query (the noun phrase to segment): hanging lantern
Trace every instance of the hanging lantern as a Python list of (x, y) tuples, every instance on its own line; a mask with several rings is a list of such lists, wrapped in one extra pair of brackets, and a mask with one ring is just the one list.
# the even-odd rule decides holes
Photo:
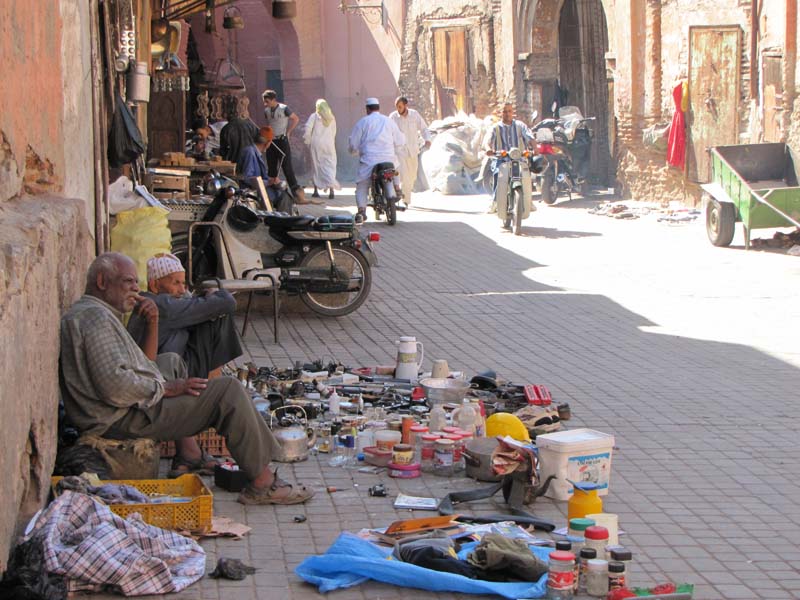
[(231, 6), (225, 9), (223, 19), (223, 28), (227, 30), (236, 29), (244, 29), (244, 20), (239, 9), (235, 6)]
[(296, 17), (297, 13), (297, 5), (295, 0), (273, 0), (272, 9), (272, 16), (276, 19), (290, 19)]

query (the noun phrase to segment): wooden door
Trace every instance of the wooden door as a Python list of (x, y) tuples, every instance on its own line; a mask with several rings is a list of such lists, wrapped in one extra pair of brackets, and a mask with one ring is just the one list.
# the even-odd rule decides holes
[(763, 142), (782, 142), (783, 134), (781, 120), (783, 105), (782, 68), (782, 55), (766, 54), (762, 56), (762, 74), (763, 116)]
[(740, 85), (741, 29), (737, 26), (699, 26), (690, 28), (689, 69), (689, 110), (687, 115), (689, 134), (687, 142), (687, 176), (691, 181), (708, 182), (710, 175), (710, 163), (708, 148), (719, 145), (729, 145), (738, 143), (738, 132)]
[(185, 91), (172, 90), (174, 91), (152, 93), (148, 105), (148, 158), (161, 158), (165, 152), (183, 152), (184, 148), (186, 132)]
[(456, 28), (450, 29), (438, 28), (433, 30), (434, 60), (434, 69), (438, 118), (454, 115), (458, 111), (470, 112), (471, 108), (468, 104), (467, 93), (467, 59), (466, 32), (465, 28)]

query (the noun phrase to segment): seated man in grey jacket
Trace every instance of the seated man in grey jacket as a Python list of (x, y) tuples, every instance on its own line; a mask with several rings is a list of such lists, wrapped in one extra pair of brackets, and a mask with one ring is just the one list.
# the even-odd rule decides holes
[[(202, 296), (193, 296), (187, 293), (184, 268), (178, 258), (166, 252), (149, 259), (147, 265), (148, 292), (141, 293), (143, 297), (153, 299), (159, 311), (158, 354), (173, 352), (184, 358), (190, 377), (212, 378), (219, 375), (222, 366), (242, 355), (242, 349), (236, 332), (233, 316), (237, 303), (229, 291), (215, 290)], [(128, 324), (128, 330), (139, 346), (144, 349), (146, 325), (141, 315), (133, 314)]]
[(184, 361), (175, 353), (159, 354), (155, 362), (140, 349), (122, 324), (122, 315), (133, 310), (144, 315), (149, 333), (144, 343), (149, 353), (153, 351), (158, 338), (159, 312), (152, 300), (140, 295), (136, 267), (131, 259), (118, 253), (106, 253), (97, 257), (88, 270), (85, 294), (62, 316), (60, 359), (61, 389), (67, 418), (79, 431), (113, 439), (149, 438), (161, 441), (179, 439), (178, 452), (188, 460), (200, 460), (200, 452), (190, 437), (212, 426), (225, 437), (231, 454), (250, 481), (237, 500), (245, 504), (293, 504), (306, 501), (313, 496), (313, 490), (300, 484), (289, 484), (278, 477), (268, 464), (280, 447), (247, 393), (235, 377), (220, 377), (210, 380), (188, 376)]

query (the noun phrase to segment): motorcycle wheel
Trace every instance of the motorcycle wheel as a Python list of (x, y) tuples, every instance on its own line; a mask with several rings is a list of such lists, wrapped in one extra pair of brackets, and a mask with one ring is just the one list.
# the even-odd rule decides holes
[[(196, 251), (193, 255), (194, 264), (192, 276), (194, 281), (187, 281), (187, 284), (193, 286), (200, 282), (213, 277), (216, 275), (216, 261), (211, 265), (206, 252), (199, 255)], [(188, 278), (188, 260), (189, 256), (188, 247), (188, 234), (184, 233), (177, 233), (172, 235), (171, 246), (171, 253), (177, 257), (186, 270), (186, 275)]]
[(387, 224), (391, 226), (395, 225), (397, 221), (396, 202), (389, 200), (386, 207), (386, 214)]
[[(365, 258), (358, 251), (345, 247), (334, 247), (333, 251), (337, 275), (343, 278), (347, 278), (351, 283), (356, 282), (356, 288), (343, 292), (323, 292), (305, 291), (300, 293), (301, 300), (310, 310), (319, 315), (336, 317), (346, 315), (358, 309), (365, 301), (371, 290), (371, 269)], [(326, 247), (319, 247), (308, 253), (301, 262), (301, 268), (317, 270), (329, 274), (331, 270), (331, 262)]]
[(555, 203), (558, 193), (558, 186), (552, 169), (548, 168), (542, 176), (542, 186), (541, 193), (542, 199), (546, 204), (551, 205)]
[(513, 227), (513, 231), (514, 235), (521, 235), (522, 229), (523, 199), (523, 192), (522, 188), (516, 188), (514, 191), (514, 204)]

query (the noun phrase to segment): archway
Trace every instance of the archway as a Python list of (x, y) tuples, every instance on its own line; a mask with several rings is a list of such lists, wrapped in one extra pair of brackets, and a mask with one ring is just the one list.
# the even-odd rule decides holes
[[(595, 117), (592, 127), (594, 134), (590, 179), (593, 183), (607, 185), (615, 180), (615, 167), (610, 147), (614, 132), (613, 82), (607, 73), (606, 55), (609, 50), (609, 31), (603, 0), (531, 0), (522, 7), (523, 15), (532, 14), (530, 30), (530, 52), (525, 78), (527, 102), (531, 110), (538, 110), (540, 115), (549, 116), (553, 101), (559, 99), (561, 104), (577, 105), (586, 117)], [(531, 13), (531, 5), (536, 5)]]

